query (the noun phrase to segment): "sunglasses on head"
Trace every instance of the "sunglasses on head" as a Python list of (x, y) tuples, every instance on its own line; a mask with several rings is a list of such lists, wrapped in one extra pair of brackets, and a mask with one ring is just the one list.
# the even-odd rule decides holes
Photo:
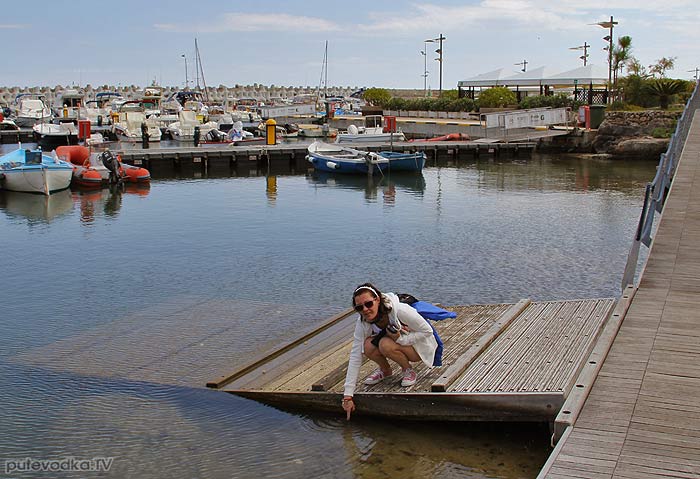
[(370, 309), (373, 305), (376, 299), (373, 299), (373, 300), (362, 303), (354, 306), (355, 311), (360, 312), (365, 308)]

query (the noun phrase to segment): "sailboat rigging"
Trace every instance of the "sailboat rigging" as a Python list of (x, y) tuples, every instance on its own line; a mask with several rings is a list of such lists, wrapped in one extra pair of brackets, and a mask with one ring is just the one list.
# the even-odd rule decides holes
[(323, 95), (324, 99), (328, 97), (327, 92), (327, 88), (328, 64), (328, 42), (326, 39), (325, 44), (324, 57), (322, 65), (321, 74), (318, 87), (316, 93), (316, 101), (317, 107), (322, 103), (320, 98), (321, 92), (321, 85), (323, 84), (324, 91)]
[(198, 47), (197, 38), (194, 39), (195, 45), (195, 56), (196, 78), (196, 82), (197, 82), (196, 86), (199, 91), (200, 88), (199, 77), (201, 73), (202, 82), (204, 87), (204, 97), (206, 101), (209, 101), (208, 94), (208, 90), (207, 88), (203, 70), (200, 53)]

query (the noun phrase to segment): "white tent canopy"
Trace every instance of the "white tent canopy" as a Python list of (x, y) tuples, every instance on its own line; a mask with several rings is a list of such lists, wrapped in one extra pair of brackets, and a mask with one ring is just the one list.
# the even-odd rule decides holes
[(458, 82), (458, 88), (464, 88), (504, 86), (530, 86), (553, 85), (579, 85), (583, 86), (591, 84), (597, 85), (606, 84), (608, 78), (606, 69), (593, 65), (587, 65), (587, 66), (552, 75), (544, 66), (503, 78), (501, 78), (501, 73), (504, 69), (499, 69), (478, 75), (470, 79)]
[(466, 86), (471, 87), (489, 87), (499, 85), (499, 80), (501, 76), (503, 69), (501, 68), (496, 70), (478, 75), (468, 80), (457, 82), (460, 87)]
[(608, 80), (608, 73), (607, 69), (592, 64), (561, 73), (547, 78), (545, 84), (552, 85), (573, 85), (606, 84)]

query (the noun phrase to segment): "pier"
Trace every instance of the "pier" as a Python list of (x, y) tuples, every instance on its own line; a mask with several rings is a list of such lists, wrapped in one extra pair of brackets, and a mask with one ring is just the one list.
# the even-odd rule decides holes
[[(204, 172), (214, 169), (235, 169), (251, 165), (284, 164), (296, 169), (308, 168), (309, 164), (306, 158), (309, 141), (272, 145), (267, 145), (259, 143), (245, 146), (213, 145), (172, 148), (135, 149), (117, 151), (125, 163), (155, 170), (159, 168), (184, 168), (200, 170)], [(515, 143), (447, 142), (398, 142), (382, 144), (374, 143), (348, 145), (354, 148), (370, 151), (385, 151), (389, 150), (407, 152), (423, 151), (429, 159), (436, 160), (442, 158), (456, 158), (466, 156), (477, 158), (488, 155), (493, 157), (506, 156), (530, 156), (536, 145), (530, 142)]]
[[(447, 308), (457, 313), (457, 318), (433, 322), (444, 344), (443, 366), (439, 368), (427, 368), (422, 364), (415, 365), (419, 381), (409, 388), (400, 387), (400, 377), (371, 386), (364, 385), (361, 380), (377, 366), (367, 359), (360, 370), (360, 380), (354, 396), (358, 409), (356, 414), (407, 418), (419, 420), (482, 421), (526, 421), (551, 422), (572, 390), (576, 388), (576, 379), (584, 368), (597, 339), (605, 333), (610, 317), (620, 314), (612, 298), (583, 300), (534, 302), (526, 299), (513, 304), (470, 305)], [(299, 338), (259, 357), (231, 372), (209, 382), (207, 386), (283, 408), (322, 410), (338, 413), (357, 313), (348, 310), (327, 321)]]
[(700, 298), (700, 117), (697, 89), (685, 113), (692, 120), (662, 212), (646, 265), (637, 287), (627, 288), (631, 302), (592, 388), (560, 413), (555, 434), (561, 438), (538, 478), (700, 478), (700, 316), (698, 309)]

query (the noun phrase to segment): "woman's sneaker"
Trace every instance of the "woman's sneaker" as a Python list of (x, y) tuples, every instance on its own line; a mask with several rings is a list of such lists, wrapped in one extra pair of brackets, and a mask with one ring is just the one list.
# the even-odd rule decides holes
[(404, 372), (401, 384), (402, 387), (406, 387), (411, 386), (415, 384), (417, 380), (417, 375), (415, 371), (411, 368), (407, 368)]
[(385, 375), (381, 369), (377, 369), (365, 379), (364, 382), (365, 385), (373, 385), (378, 383), (385, 379), (387, 377), (391, 375), (392, 374), (386, 375)]

